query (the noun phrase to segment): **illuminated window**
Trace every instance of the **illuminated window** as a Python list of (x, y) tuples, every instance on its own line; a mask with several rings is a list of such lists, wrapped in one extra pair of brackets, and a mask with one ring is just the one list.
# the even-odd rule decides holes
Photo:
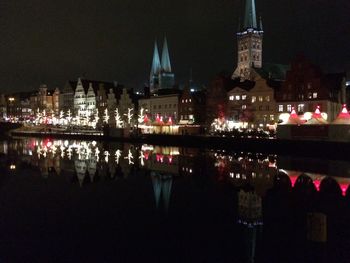
[(270, 96), (266, 96), (265, 98), (268, 103), (270, 100)]
[(273, 121), (274, 119), (274, 115), (270, 115), (270, 120)]
[(236, 95), (235, 98), (236, 100), (240, 100), (240, 96), (238, 95)]
[(230, 97), (229, 95), (229, 100), (233, 101), (234, 100), (234, 96), (232, 94)]
[(246, 100), (247, 95), (246, 97), (246, 95), (242, 95), (242, 100)]
[(246, 105), (242, 105), (242, 109), (246, 109), (248, 107)]
[(189, 99), (189, 102), (191, 102), (191, 99)]
[(304, 104), (298, 104), (298, 112), (304, 112)]
[(290, 112), (291, 112), (292, 108), (292, 106), (291, 105), (287, 105), (287, 111)]
[(256, 96), (252, 96), (252, 103), (255, 103), (256, 101)]
[(278, 111), (281, 112), (283, 112), (283, 105), (279, 105), (278, 107)]
[(317, 98), (317, 92), (314, 92), (313, 94), (313, 98)]
[(259, 96), (259, 102), (262, 102), (263, 101), (263, 97), (261, 96)]

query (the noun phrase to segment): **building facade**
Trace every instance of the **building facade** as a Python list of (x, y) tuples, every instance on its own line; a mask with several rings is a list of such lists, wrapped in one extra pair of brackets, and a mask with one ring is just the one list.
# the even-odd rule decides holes
[(345, 102), (345, 74), (324, 74), (320, 68), (314, 65), (303, 56), (299, 55), (291, 62), (291, 68), (287, 73), (286, 79), (281, 88), (276, 90), (275, 97), (277, 103), (276, 106), (276, 110), (279, 114), (286, 113), (290, 113), (293, 106), (298, 114), (302, 115), (307, 112), (314, 112), (317, 106), (319, 106), (321, 111), (327, 113), (328, 117), (328, 121), (334, 120), (341, 109), (341, 104)]

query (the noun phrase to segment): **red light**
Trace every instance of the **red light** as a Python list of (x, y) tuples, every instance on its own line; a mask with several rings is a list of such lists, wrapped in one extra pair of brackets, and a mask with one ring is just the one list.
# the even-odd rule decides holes
[(173, 159), (173, 158), (170, 154), (168, 157), (169, 164), (171, 164)]

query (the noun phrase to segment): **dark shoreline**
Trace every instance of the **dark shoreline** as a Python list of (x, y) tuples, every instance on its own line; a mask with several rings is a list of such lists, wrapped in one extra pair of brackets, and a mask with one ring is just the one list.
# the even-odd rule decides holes
[(350, 143), (342, 142), (321, 141), (311, 140), (292, 140), (270, 139), (240, 138), (225, 137), (205, 136), (181, 135), (146, 134), (135, 137), (114, 137), (94, 135), (63, 134), (55, 133), (30, 133), (14, 131), (10, 133), (14, 137), (28, 137), (47, 138), (60, 139), (83, 140), (107, 141), (122, 142), (140, 144), (149, 144), (156, 145), (188, 147), (207, 149), (224, 150), (238, 152), (252, 152), (268, 154), (275, 154), (285, 156), (309, 157), (332, 160), (350, 160)]

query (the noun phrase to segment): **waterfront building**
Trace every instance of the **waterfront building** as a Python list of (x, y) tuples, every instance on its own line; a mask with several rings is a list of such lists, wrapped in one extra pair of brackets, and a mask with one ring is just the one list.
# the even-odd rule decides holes
[(73, 104), (74, 114), (78, 114), (78, 113), (82, 116), (88, 117), (94, 114), (98, 108), (99, 114), (102, 115), (104, 111), (107, 107), (107, 92), (112, 88), (114, 95), (118, 89), (121, 89), (121, 86), (114, 82), (109, 82), (93, 80), (78, 78), (77, 82), (68, 82), (72, 85), (74, 93), (74, 97)]
[(60, 94), (59, 101), (59, 110), (64, 112), (66, 114), (69, 110), (72, 114), (74, 110), (74, 89), (75, 91), (76, 82), (72, 81), (67, 81), (62, 90)]
[(345, 75), (344, 73), (334, 74), (324, 74), (321, 69), (310, 62), (303, 55), (299, 55), (291, 62), (291, 69), (287, 72), (286, 79), (280, 88), (276, 90), (275, 97), (277, 103), (276, 106), (276, 110), (279, 115), (283, 113), (290, 113), (293, 106), (298, 114), (299, 115), (303, 115), (307, 112), (313, 112), (319, 105), (321, 112), (327, 113), (328, 121), (333, 121), (336, 117), (346, 99)]
[(159, 89), (170, 89), (174, 87), (175, 81), (175, 77), (171, 67), (170, 59), (167, 41), (166, 36), (164, 39), (162, 53), (161, 60), (160, 60), (158, 48), (157, 41), (155, 41), (154, 48), (152, 63), (150, 75), (150, 89), (151, 93), (155, 93)]
[(254, 82), (247, 80), (236, 84), (232, 89), (227, 92), (227, 118), (228, 120), (236, 123), (240, 122), (245, 125), (254, 121), (254, 110), (252, 101), (252, 97), (249, 91), (254, 87)]
[(191, 91), (190, 86), (186, 86), (183, 91), (179, 101), (179, 124), (184, 125), (195, 125), (204, 124), (205, 120), (205, 95), (203, 91)]
[(7, 106), (5, 94), (1, 94), (0, 97), (0, 120), (4, 120), (7, 116)]

